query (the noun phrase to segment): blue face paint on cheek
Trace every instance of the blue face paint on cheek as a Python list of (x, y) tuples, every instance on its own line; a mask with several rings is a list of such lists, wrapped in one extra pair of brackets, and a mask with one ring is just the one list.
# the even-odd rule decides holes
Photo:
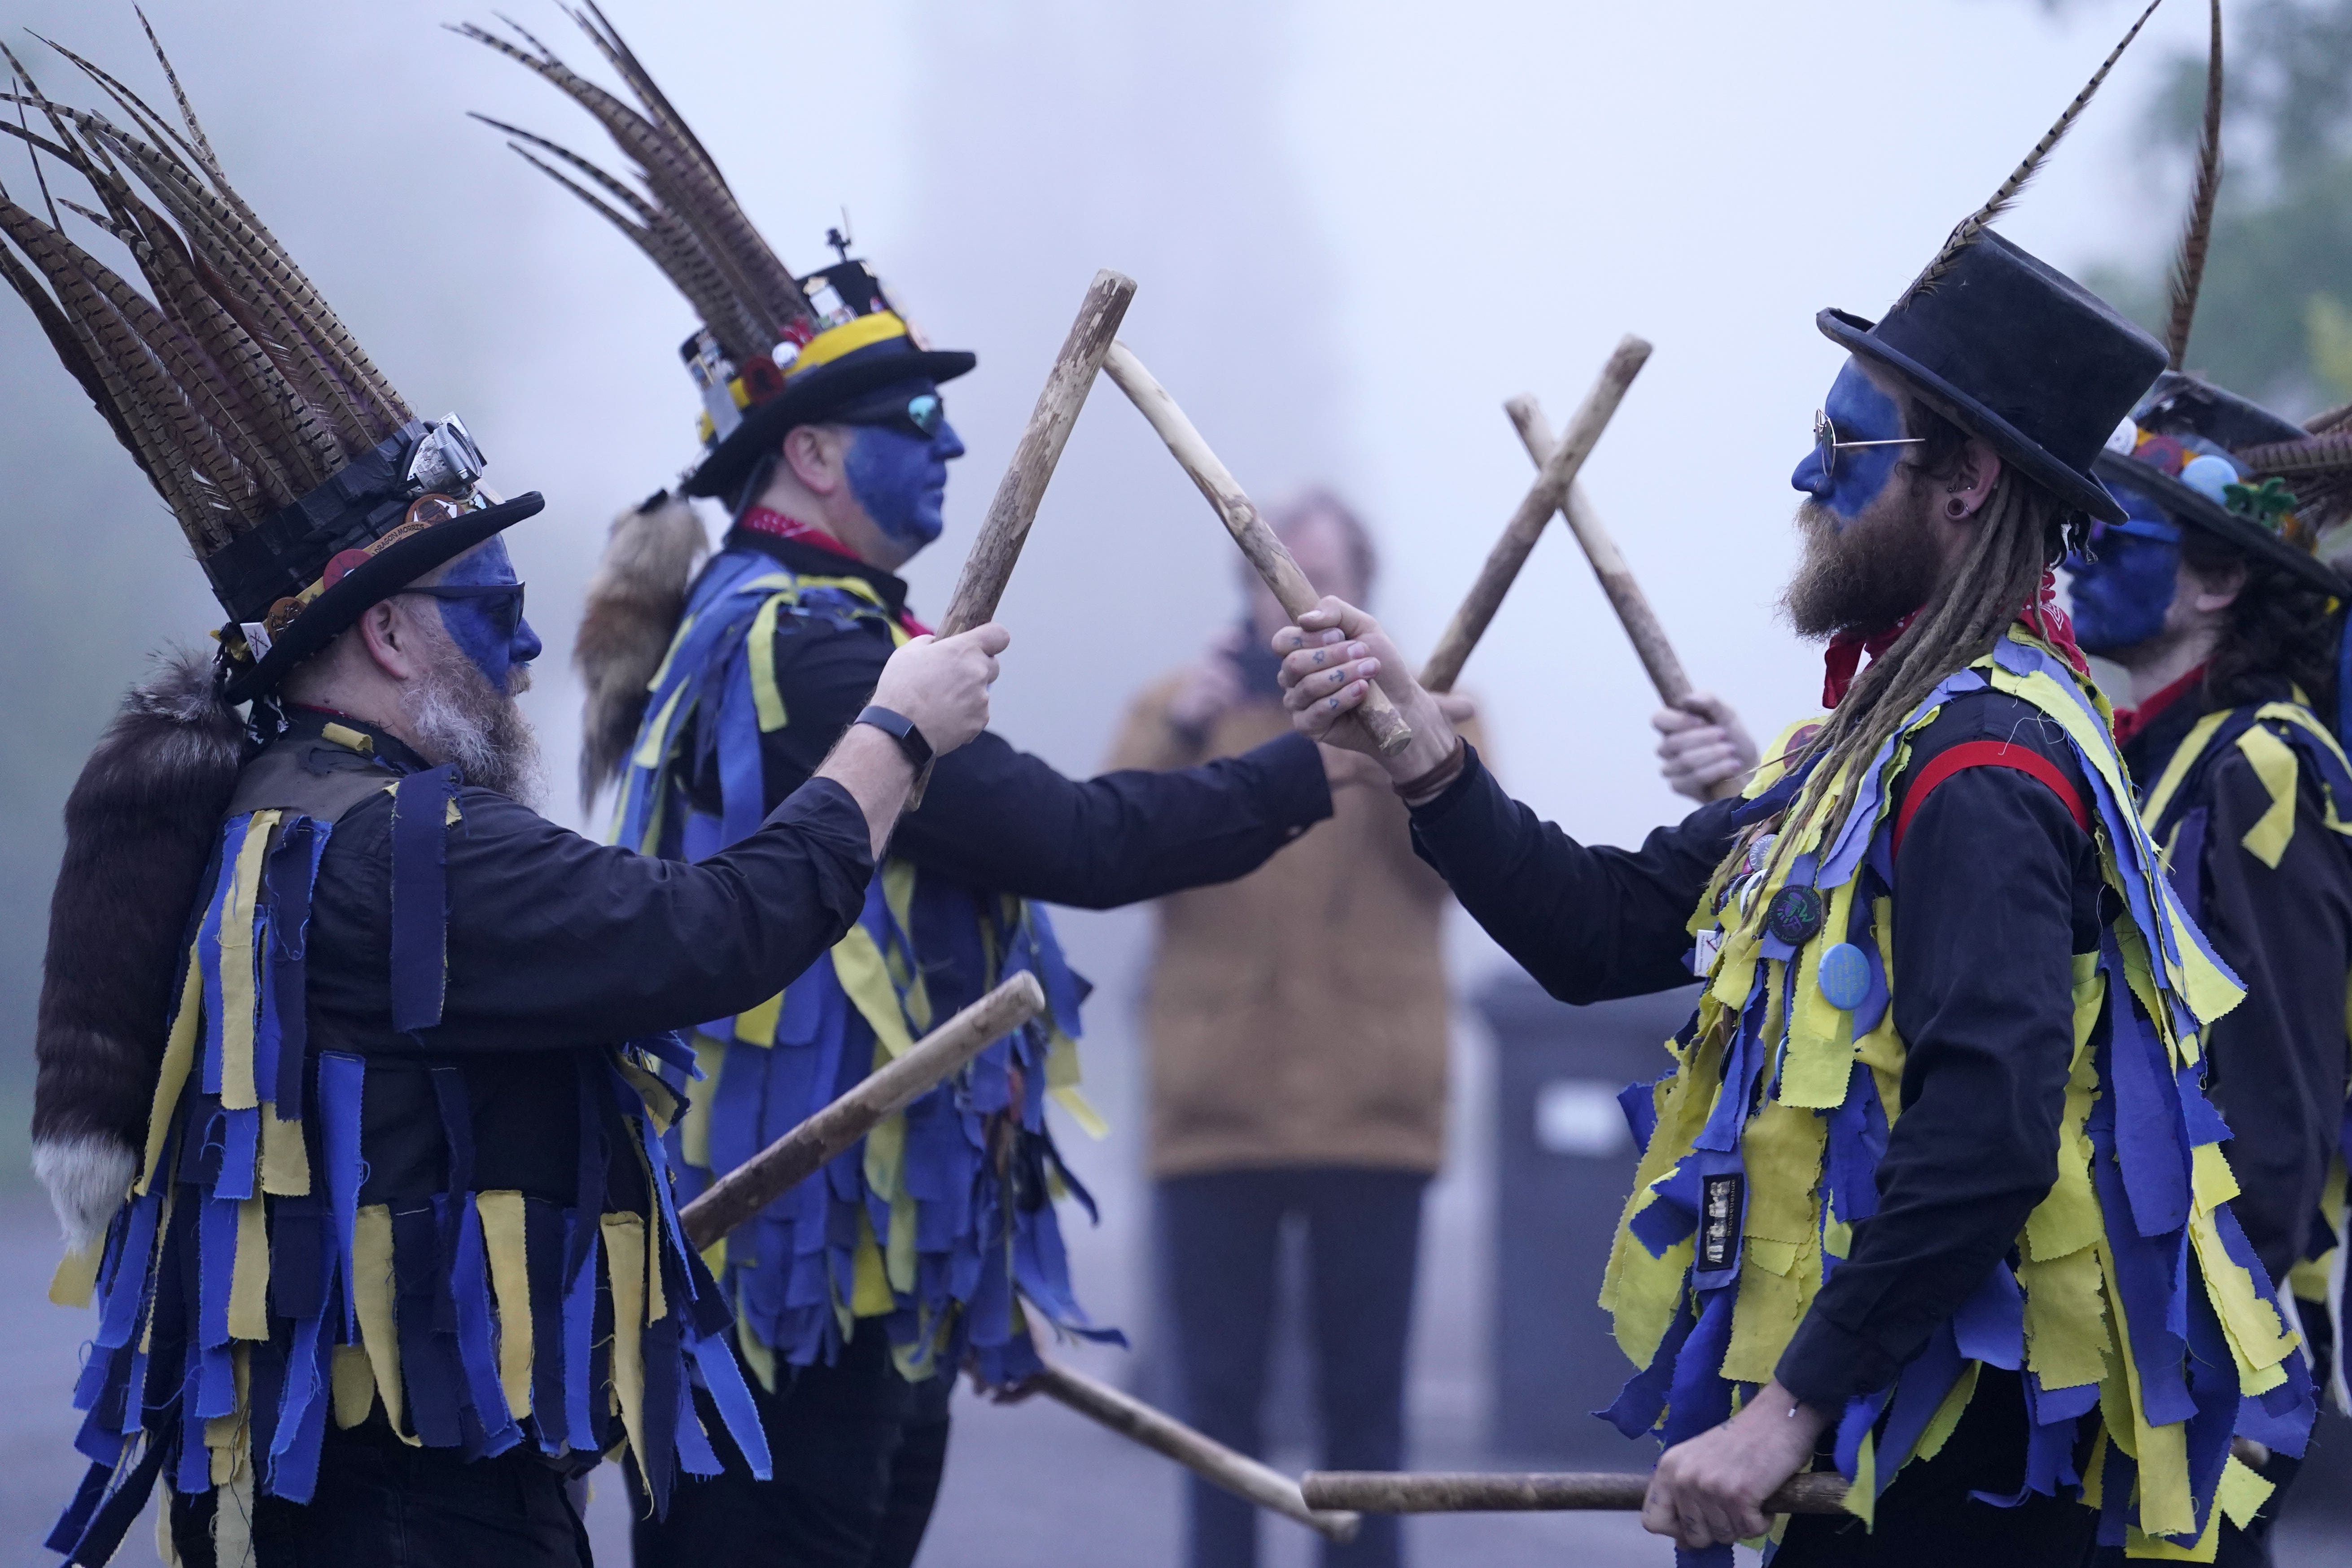
[[(2078, 642), (2086, 651), (2107, 654), (2147, 642), (2161, 633), (2168, 610), (2177, 592), (2179, 560), (2179, 545), (2162, 540), (2109, 531), (2095, 545), (2095, 558), (2075, 555), (2068, 558), (2070, 607)], [(2135, 521), (2164, 522), (2157, 508), (2130, 491), (2118, 489), (2116, 493)]]
[(441, 580), (447, 586), (515, 585), (518, 597), (488, 596), (437, 600), (445, 630), (495, 690), (507, 690), (514, 668), (533, 662), (542, 650), (542, 644), (520, 612), (520, 587), (502, 540), (493, 539), (455, 561)]
[(845, 458), (845, 470), (853, 496), (885, 535), (912, 553), (937, 539), (941, 531), (948, 463), (962, 455), (965, 449), (950, 426), (942, 420), (933, 437), (926, 437), (891, 427), (859, 426)]
[[(1843, 449), (1836, 454), (1834, 474), (1828, 472), (1818, 447), (1795, 468), (1790, 484), (1844, 521), (1853, 521), (1881, 494), (1908, 447), (1873, 447)], [(1898, 406), (1850, 359), (1834, 381), (1822, 407), (1843, 442), (1896, 440), (1905, 436)]]

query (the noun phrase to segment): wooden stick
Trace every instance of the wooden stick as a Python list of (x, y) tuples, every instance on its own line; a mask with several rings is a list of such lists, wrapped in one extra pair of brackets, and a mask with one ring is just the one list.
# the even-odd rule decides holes
[[(1681, 709), (1695, 689), (1646, 597), (1580, 486), (1570, 485), (1562, 510), (1603, 591), (1607, 595), (1663, 703)], [(1540, 465), (1556, 447), (1540, 405), (1531, 394), (1508, 399), (1504, 405), (1530, 458)], [(1740, 793), (1743, 775), (1736, 774), (1709, 787), (1709, 799), (1727, 799)]]
[(698, 1252), (742, 1225), (881, 1122), (962, 1067), (992, 1042), (1045, 1010), (1045, 995), (1035, 975), (1024, 971), (1009, 978), (919, 1040), (907, 1053), (880, 1068), (729, 1173), (678, 1213), (681, 1228)]
[[(1098, 270), (1055, 362), (959, 576), (939, 631), (941, 637), (970, 631), (992, 618), (1052, 474), (1138, 286), (1131, 279), (1110, 269)], [(907, 810), (919, 808), (932, 769), (927, 763), (909, 790)]]
[[(1116, 342), (1103, 363), (1106, 372), (1142, 413), (1210, 502), (1242, 551), (1294, 623), (1318, 604), (1319, 596), (1292, 556), (1176, 403), (1127, 345)], [(1412, 731), (1376, 683), (1355, 713), (1382, 754), (1394, 756), (1411, 744)]]
[[(1516, 1474), (1370, 1472), (1310, 1472), (1301, 1479), (1301, 1494), (1310, 1507), (1378, 1513), (1541, 1510), (1640, 1510), (1652, 1478), (1637, 1473), (1539, 1473)], [(1761, 1504), (1765, 1514), (1829, 1514), (1842, 1512), (1848, 1483), (1833, 1471), (1795, 1475)]]
[(1433, 693), (1450, 691), (1472, 650), (1483, 635), (1543, 530), (1574, 490), (1577, 474), (1652, 352), (1650, 343), (1628, 334), (1612, 352), (1594, 386), (1571, 420), (1566, 443), (1545, 440), (1542, 452), (1535, 455), (1539, 477), (1514, 514), (1423, 671), (1420, 683)]
[(1312, 1508), (1305, 1500), (1299, 1483), (1221, 1444), (1120, 1390), (1051, 1362), (1030, 1382), (1037, 1390), (1103, 1425), (1179, 1462), (1207, 1479), (1258, 1505), (1304, 1524), (1334, 1542), (1344, 1542), (1354, 1538), (1360, 1523), (1356, 1512)]

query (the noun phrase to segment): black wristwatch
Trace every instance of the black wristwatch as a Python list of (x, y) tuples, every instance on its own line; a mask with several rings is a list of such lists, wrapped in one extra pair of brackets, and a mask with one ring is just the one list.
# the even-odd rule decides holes
[(870, 725), (889, 735), (897, 743), (913, 766), (919, 770), (930, 762), (934, 754), (933, 749), (912, 721), (893, 710), (878, 705), (869, 705), (857, 715), (852, 723)]

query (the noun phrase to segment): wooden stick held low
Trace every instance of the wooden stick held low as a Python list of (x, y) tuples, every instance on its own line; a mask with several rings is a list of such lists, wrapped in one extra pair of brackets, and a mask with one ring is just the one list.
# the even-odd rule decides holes
[[(1562, 511), (1661, 700), (1667, 707), (1683, 708), (1694, 689), (1662, 626), (1613, 541), (1579, 485), (1570, 485)], [(1540, 405), (1531, 395), (1524, 395), (1507, 400), (1505, 407), (1530, 458), (1541, 466), (1556, 447)], [(1709, 799), (1728, 798), (1740, 793), (1743, 776), (1736, 774), (1709, 787)]]
[(1207, 1479), (1255, 1503), (1306, 1525), (1336, 1542), (1354, 1539), (1360, 1522), (1356, 1512), (1309, 1507), (1298, 1483), (1255, 1459), (1233, 1450), (1116, 1388), (1055, 1363), (1031, 1380), (1039, 1392), (1114, 1430), (1179, 1462)]
[(679, 1225), (698, 1252), (742, 1225), (884, 1121), (961, 1068), (992, 1042), (1044, 1011), (1047, 1001), (1036, 976), (1025, 972), (1009, 978), (919, 1040), (907, 1053), (880, 1068), (729, 1173), (679, 1212)]
[[(1137, 289), (1134, 280), (1108, 268), (1097, 274), (1055, 362), (960, 574), (938, 634), (943, 637), (971, 631), (993, 616), (1059, 458)], [(909, 791), (907, 810), (919, 808), (932, 769), (927, 763)]]
[(1538, 468), (1538, 479), (1517, 508), (1421, 674), (1420, 683), (1432, 692), (1449, 692), (1545, 528), (1575, 491), (1576, 476), (1650, 354), (1653, 346), (1636, 336), (1623, 337), (1604, 365), (1594, 386), (1571, 420), (1566, 441), (1554, 443), (1547, 433), (1541, 453), (1530, 448)]
[[(1651, 1478), (1640, 1473), (1526, 1473), (1310, 1472), (1301, 1479), (1301, 1493), (1310, 1508), (1386, 1514), (1465, 1511), (1579, 1510), (1637, 1511), (1642, 1508)], [(1795, 1475), (1763, 1502), (1766, 1514), (1832, 1514), (1841, 1512), (1848, 1483), (1834, 1472)]]
[[(1254, 568), (1294, 623), (1318, 604), (1319, 596), (1289, 552), (1176, 403), (1127, 345), (1117, 342), (1104, 361), (1104, 369), (1140, 411), (1210, 502)], [(1376, 683), (1355, 713), (1382, 754), (1394, 756), (1412, 743), (1412, 731)]]

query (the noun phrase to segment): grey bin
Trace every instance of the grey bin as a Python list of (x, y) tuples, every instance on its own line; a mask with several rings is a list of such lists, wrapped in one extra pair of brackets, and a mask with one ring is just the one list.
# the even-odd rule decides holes
[(1495, 1280), (1490, 1446), (1499, 1454), (1625, 1468), (1652, 1463), (1656, 1450), (1647, 1439), (1631, 1443), (1590, 1413), (1610, 1405), (1631, 1369), (1596, 1301), (1619, 1214), (1633, 1180), (1637, 1155), (1614, 1096), (1629, 1082), (1654, 1080), (1672, 1065), (1663, 1043), (1682, 1026), (1696, 1004), (1697, 987), (1580, 1007), (1557, 1002), (1522, 972), (1511, 968), (1477, 987), (1470, 997), (1496, 1039)]

